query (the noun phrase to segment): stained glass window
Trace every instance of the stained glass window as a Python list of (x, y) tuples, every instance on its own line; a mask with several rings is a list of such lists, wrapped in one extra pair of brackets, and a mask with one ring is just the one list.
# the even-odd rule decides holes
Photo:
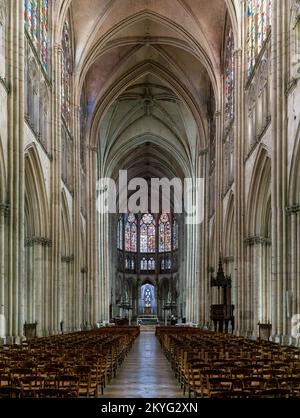
[(40, 0), (40, 58), (43, 65), (46, 70), (48, 69), (48, 0)]
[(178, 246), (178, 225), (177, 220), (175, 217), (173, 220), (173, 250), (177, 250)]
[(146, 287), (144, 297), (145, 307), (147, 307), (147, 308), (151, 307), (152, 298), (151, 293), (151, 291), (149, 287)]
[(161, 265), (161, 269), (164, 270), (170, 270), (172, 265), (172, 262), (170, 257), (168, 257), (163, 259), (162, 258)]
[(125, 225), (125, 251), (132, 252), (136, 252), (137, 250), (137, 222), (135, 214), (129, 213), (126, 218)]
[(46, 71), (48, 70), (48, 44), (49, 24), (48, 17), (49, 13), (48, 0), (24, 0), (24, 13), (25, 27), (39, 56), (41, 62), (43, 66)]
[(155, 220), (152, 214), (143, 214), (140, 224), (140, 252), (143, 253), (147, 252), (151, 253), (155, 252), (156, 246), (155, 240), (156, 238), (155, 224)]
[(147, 270), (148, 268), (148, 262), (146, 258), (147, 257), (143, 257), (141, 260), (140, 265), (140, 269), (143, 270)]
[(125, 269), (130, 270), (134, 270), (135, 266), (134, 259), (129, 258), (131, 257), (126, 257), (125, 262)]
[(250, 76), (255, 66), (257, 58), (267, 38), (269, 30), (271, 26), (272, 10), (272, 0), (248, 0), (246, 4), (247, 10), (246, 9), (247, 21), (247, 47), (248, 69), (248, 75)]
[(171, 251), (171, 224), (169, 219), (169, 215), (165, 213), (164, 213), (160, 216), (159, 223), (159, 252), (166, 252)]
[(123, 249), (123, 216), (120, 216), (119, 219), (118, 223), (117, 236), (117, 248), (121, 250)]
[(71, 96), (71, 84), (72, 62), (71, 35), (69, 22), (70, 21), (66, 20), (63, 27), (62, 38), (62, 58), (61, 62), (62, 66), (61, 70), (62, 76), (61, 93), (61, 97), (62, 115), (68, 128), (70, 129), (71, 117), (71, 110), (70, 106)]
[(148, 269), (149, 271), (154, 270), (155, 270), (155, 260), (152, 256), (148, 261)]
[[(172, 262), (173, 258), (172, 251), (176, 251), (178, 247), (178, 222), (175, 216), (165, 213), (160, 215), (157, 222), (152, 214), (147, 213), (141, 216), (141, 218), (138, 222), (138, 216), (132, 213), (124, 215), (120, 215), (118, 219), (117, 230), (117, 246), (118, 250), (125, 251), (123, 264), (126, 270), (135, 270), (137, 265), (143, 271), (152, 272), (156, 270), (157, 264), (159, 270), (170, 270), (173, 266)], [(164, 256), (158, 255), (159, 252), (166, 253)], [(158, 245), (156, 248), (156, 239), (158, 239)], [(138, 253), (137, 255), (128, 253)]]
[(229, 18), (227, 22), (225, 41), (225, 52), (224, 56), (225, 62), (224, 61), (225, 73), (224, 81), (225, 97), (225, 129), (228, 130), (234, 117), (234, 39), (232, 27)]

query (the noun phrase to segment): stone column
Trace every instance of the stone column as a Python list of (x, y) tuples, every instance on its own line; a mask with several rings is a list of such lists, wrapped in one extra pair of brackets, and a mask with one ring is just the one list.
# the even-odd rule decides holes
[(99, 254), (97, 250), (98, 232), (97, 234), (98, 223), (96, 205), (96, 184), (98, 168), (97, 167), (97, 147), (87, 146), (87, 208), (87, 256), (88, 274), (87, 273), (89, 304), (88, 308), (89, 316), (89, 325), (92, 325), (99, 321), (99, 305), (100, 301), (99, 298), (98, 277), (98, 262)]
[(288, 121), (287, 116), (287, 106), (286, 85), (288, 73), (287, 51), (288, 43), (288, 18), (290, 13), (287, 1), (273, 1), (272, 12), (272, 90), (271, 96), (272, 110), (272, 136), (273, 140), (272, 153), (272, 256), (273, 263), (272, 272), (272, 330), (273, 338), (277, 341), (282, 341), (282, 339), (287, 333), (286, 306), (285, 295), (287, 288), (287, 221), (286, 217), (287, 195), (287, 132)]
[(43, 312), (45, 308), (45, 304), (43, 302), (43, 284), (45, 276), (47, 271), (46, 266), (46, 258), (48, 247), (52, 246), (51, 245), (51, 241), (47, 239), (42, 238), (34, 240), (32, 248), (33, 276), (32, 302), (31, 300), (32, 308), (32, 320), (33, 322), (37, 321), (37, 335), (42, 337), (43, 333)]
[[(244, 243), (245, 231), (244, 204), (244, 158), (246, 145), (244, 140), (239, 141), (239, 138), (245, 138), (244, 116), (245, 108), (244, 77), (245, 71), (243, 70), (246, 66), (243, 59), (243, 51), (240, 49), (236, 49), (234, 57), (235, 59), (235, 118), (234, 135), (235, 139), (234, 154), (235, 165), (234, 176), (234, 183), (235, 187), (234, 198), (234, 270), (232, 280), (232, 296), (235, 306), (234, 314), (235, 318), (235, 333), (240, 335), (242, 326), (241, 322), (243, 317), (245, 317), (245, 265), (245, 256), (246, 256)], [(241, 22), (245, 21), (244, 14)]]
[(52, 74), (53, 84), (51, 92), (50, 121), (51, 137), (51, 153), (52, 157), (51, 170), (51, 178), (50, 187), (51, 191), (50, 212), (50, 218), (52, 245), (49, 253), (49, 277), (46, 276), (45, 291), (46, 296), (44, 309), (45, 311), (45, 332), (48, 334), (56, 334), (60, 332), (60, 307), (62, 302), (59, 283), (61, 271), (61, 212), (61, 51), (62, 53), (61, 45), (55, 44), (53, 50), (53, 59)]
[(290, 311), (291, 317), (294, 315), (300, 314), (300, 246), (299, 242), (300, 220), (300, 205), (295, 205), (287, 208), (287, 212), (289, 217), (290, 235), (289, 233), (290, 241), (290, 262), (289, 281), (289, 285), (291, 306)]
[(64, 258), (61, 259), (61, 264), (59, 282), (59, 292), (60, 296), (59, 301), (59, 311), (58, 318), (59, 322), (64, 321), (65, 328), (68, 324), (67, 323), (66, 303), (67, 305), (66, 288), (67, 268), (67, 264), (64, 260)]
[(80, 159), (80, 106), (75, 106), (74, 112), (73, 135), (74, 140), (73, 155), (74, 188), (73, 209), (72, 213), (73, 215), (73, 234), (74, 272), (74, 323), (73, 325), (75, 330), (80, 330), (80, 310), (81, 288), (80, 284), (81, 258), (81, 222), (80, 217), (81, 203), (81, 177), (80, 172), (81, 168)]
[[(222, 243), (223, 209), (222, 205), (223, 200), (222, 196), (223, 180), (223, 119), (223, 112), (219, 111), (216, 111), (216, 155), (215, 159), (216, 163), (215, 172), (216, 173), (215, 178), (215, 240), (214, 244), (215, 246), (215, 259), (214, 261), (217, 272), (217, 267), (219, 262), (219, 258), (221, 254)], [(221, 110), (223, 107), (223, 103), (221, 100), (220, 106)], [(222, 82), (223, 85), (223, 79)]]
[(295, 291), (296, 293), (295, 297), (296, 299), (295, 308), (295, 314), (300, 314), (300, 245), (299, 241), (300, 227), (300, 205), (298, 205), (298, 209), (296, 218), (297, 222), (296, 228), (294, 233), (295, 233), (297, 241), (297, 248), (295, 256), (296, 260), (295, 277), (292, 279), (296, 281)]
[(208, 276), (209, 254), (209, 197), (208, 199), (209, 193), (208, 185), (209, 179), (209, 172), (208, 149), (205, 149), (199, 152), (199, 172), (198, 176), (204, 180), (204, 188), (203, 201), (199, 202), (203, 207), (203, 218), (201, 223), (199, 226), (199, 248), (196, 250), (199, 252), (198, 269), (199, 273), (197, 278), (199, 282), (198, 287), (198, 293), (197, 300), (199, 304), (197, 307), (197, 314), (196, 322), (201, 325), (204, 325), (209, 319), (209, 291), (208, 284), (209, 286)]
[(245, 270), (243, 278), (242, 287), (243, 287), (242, 296), (243, 308), (244, 306), (243, 314), (241, 318), (240, 329), (241, 334), (247, 337), (250, 331), (251, 333), (251, 317), (253, 312), (251, 308), (251, 303), (252, 281), (252, 270), (253, 262), (252, 247), (253, 243), (251, 238), (248, 238), (245, 243), (246, 243), (245, 258)]
[(11, 86), (10, 94), (8, 97), (8, 133), (9, 143), (7, 168), (8, 170), (8, 200), (11, 204), (11, 208), (9, 216), (8, 267), (8, 334), (11, 341), (18, 343), (23, 339), (24, 311), (24, 196), (24, 35), (24, 3), (21, 1), (8, 2), (9, 11), (7, 53), (8, 71), (8, 76)]
[(6, 308), (5, 310), (6, 302), (5, 294), (6, 266), (6, 255), (5, 257), (6, 249), (6, 236), (5, 232), (6, 226), (6, 221), (8, 214), (9, 207), (5, 204), (0, 204), (0, 246), (1, 250), (0, 255), (0, 343), (1, 341), (5, 342), (6, 332), (6, 321), (5, 314)]
[(258, 321), (262, 322), (263, 297), (262, 290), (263, 292), (263, 282), (264, 278), (263, 263), (263, 247), (265, 244), (263, 239), (259, 239), (254, 242), (253, 249), (253, 275), (252, 279), (253, 287), (253, 315), (252, 336), (256, 338), (258, 335)]

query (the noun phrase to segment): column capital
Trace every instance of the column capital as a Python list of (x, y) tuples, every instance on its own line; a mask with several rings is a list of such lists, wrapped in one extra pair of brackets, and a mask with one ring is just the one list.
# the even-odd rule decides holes
[(199, 150), (199, 156), (202, 156), (208, 154), (209, 150), (209, 148), (207, 147)]
[(242, 49), (240, 48), (236, 48), (235, 50), (234, 48), (233, 55), (236, 56), (241, 56), (242, 54)]
[(6, 22), (7, 18), (7, 7), (6, 0), (0, 0), (0, 22), (3, 26)]
[(95, 152), (99, 151), (98, 150), (97, 146), (94, 146), (86, 145), (86, 148), (91, 151)]
[(259, 245), (259, 244), (263, 245), (263, 244), (267, 245), (271, 245), (271, 243), (272, 243), (270, 238), (261, 236), (249, 236), (244, 240), (245, 244), (250, 246), (253, 245)]
[(74, 255), (70, 255), (68, 256), (62, 256), (61, 258), (61, 262), (70, 263), (74, 261)]
[(62, 52), (62, 45), (59, 43), (55, 43), (54, 46), (54, 51), (57, 53), (61, 54)]
[(25, 246), (28, 247), (36, 245), (40, 245), (46, 247), (51, 247), (52, 245), (52, 240), (48, 238), (42, 237), (29, 237), (25, 239)]
[(292, 214), (300, 212), (300, 204), (295, 204), (297, 205), (293, 205), (286, 208), (286, 212), (289, 214)]
[(3, 214), (5, 217), (8, 216), (10, 209), (10, 205), (6, 204), (0, 204), (0, 214)]

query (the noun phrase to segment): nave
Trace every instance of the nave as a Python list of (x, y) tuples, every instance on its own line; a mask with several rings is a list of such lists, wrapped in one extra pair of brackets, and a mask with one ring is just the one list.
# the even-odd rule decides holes
[(146, 331), (142, 326), (118, 327), (114, 326), (87, 331), (36, 339), (21, 345), (4, 345), (0, 351), (0, 398), (201, 398), (228, 398), (235, 399), (252, 398), (279, 398), (300, 399), (300, 349), (292, 346), (284, 346), (264, 340), (257, 341), (229, 334), (218, 333), (189, 327), (169, 327), (159, 326)]
[(154, 331), (142, 331), (136, 340), (132, 348), (121, 367), (116, 377), (107, 388), (105, 394), (105, 398), (180, 398), (184, 397), (179, 385), (176, 381), (172, 372), (171, 366), (168, 362), (156, 337)]

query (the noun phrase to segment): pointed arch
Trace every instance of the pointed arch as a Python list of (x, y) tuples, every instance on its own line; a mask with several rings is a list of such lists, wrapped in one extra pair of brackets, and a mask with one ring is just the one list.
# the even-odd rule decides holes
[(71, 252), (71, 219), (68, 207), (68, 204), (65, 190), (62, 190), (62, 240), (61, 251), (63, 256), (69, 256)]
[(168, 84), (189, 110), (190, 111), (195, 122), (199, 133), (199, 148), (205, 148), (207, 143), (207, 135), (204, 124), (203, 113), (192, 94), (188, 91), (179, 79), (166, 68), (152, 60), (148, 60), (145, 62), (139, 63), (118, 78), (112, 85), (107, 88), (105, 92), (101, 92), (95, 99), (96, 104), (89, 128), (88, 137), (91, 146), (96, 146), (96, 142), (98, 141), (98, 130), (103, 117), (113, 102), (130, 86), (137, 82), (142, 76), (151, 74)]
[(253, 171), (248, 198), (246, 216), (248, 237), (245, 241), (246, 247), (246, 277), (247, 283), (245, 299), (246, 309), (253, 312), (253, 317), (249, 324), (249, 328), (255, 337), (258, 333), (258, 322), (267, 322), (271, 320), (272, 304), (271, 291), (272, 273), (272, 253), (271, 230), (272, 215), (271, 204), (271, 161), (266, 148), (262, 145), (258, 152)]
[(247, 203), (247, 231), (249, 236), (261, 235), (265, 229), (266, 225), (267, 215), (269, 209), (271, 196), (271, 160), (265, 147), (261, 146), (257, 156), (253, 171)]
[(234, 195), (232, 191), (231, 191), (228, 202), (227, 207), (225, 218), (224, 242), (223, 246), (224, 252), (224, 256), (227, 257), (233, 257), (234, 253)]
[(299, 124), (294, 147), (293, 156), (290, 173), (289, 184), (289, 205), (291, 206), (300, 204), (300, 174), (299, 176), (300, 170), (300, 124)]
[(31, 237), (49, 237), (49, 207), (44, 178), (45, 176), (38, 153), (36, 144), (30, 144), (25, 151), (25, 212), (27, 216), (28, 225), (27, 226)]

